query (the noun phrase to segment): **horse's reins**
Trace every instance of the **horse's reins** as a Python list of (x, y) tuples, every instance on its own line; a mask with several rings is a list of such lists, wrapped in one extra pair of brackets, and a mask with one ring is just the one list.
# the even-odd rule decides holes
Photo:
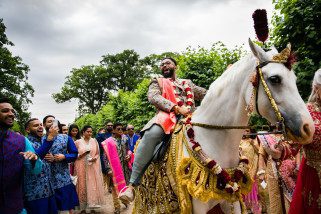
[[(257, 133), (252, 133), (249, 135), (271, 134), (285, 134), (285, 130), (284, 119), (281, 114), (277, 105), (270, 91), (266, 82), (263, 77), (262, 69), (261, 68), (269, 64), (270, 63), (283, 63), (286, 61), (282, 61), (270, 60), (271, 61), (266, 61), (259, 63), (256, 67), (256, 68), (258, 83), (256, 86), (253, 86), (254, 93), (256, 94), (256, 102), (255, 104), (257, 113), (262, 117), (262, 116), (259, 111), (258, 106), (258, 92), (260, 80), (261, 80), (263, 88), (268, 98), (275, 113), (276, 117), (278, 121), (276, 124), (272, 125), (265, 125), (243, 126), (239, 126), (217, 125), (213, 125), (194, 122), (193, 121), (191, 125), (210, 129), (217, 129), (221, 130), (226, 129), (256, 129), (254, 130), (260, 129), (261, 131), (265, 131), (267, 132)], [(277, 130), (275, 131), (269, 132), (267, 131), (272, 131), (270, 130)]]

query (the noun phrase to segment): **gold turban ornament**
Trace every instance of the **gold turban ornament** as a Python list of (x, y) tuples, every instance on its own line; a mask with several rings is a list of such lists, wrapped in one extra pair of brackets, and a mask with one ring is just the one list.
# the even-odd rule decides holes
[(289, 42), (284, 50), (283, 50), (279, 53), (273, 56), (272, 60), (275, 62), (283, 63), (287, 63), (289, 56), (290, 58), (291, 50), (291, 45)]

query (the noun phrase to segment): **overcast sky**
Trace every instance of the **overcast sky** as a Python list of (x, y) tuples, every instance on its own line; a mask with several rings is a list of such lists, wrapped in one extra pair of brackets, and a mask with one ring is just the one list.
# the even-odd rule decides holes
[(215, 42), (221, 41), (231, 48), (235, 46), (244, 44), (247, 50), (247, 38), (255, 38), (251, 15), (255, 9), (266, 9), (271, 18), (273, 5), (271, 0), (139, 0), (0, 0), (0, 18), (3, 18), (6, 26), (6, 34), (15, 45), (11, 50), (14, 55), (19, 55), (30, 68), (29, 81), (35, 90), (35, 95), (32, 99), (33, 103), (29, 109), (34, 117), (42, 118), (48, 114), (52, 114), (63, 123), (72, 123), (77, 115), (76, 109), (77, 101), (56, 104), (50, 95), (59, 91), (72, 68), (78, 68), (83, 65), (98, 64), (102, 55), (119, 53), (126, 49), (134, 49), (142, 57), (154, 53), (158, 54), (168, 51), (182, 52), (189, 46), (196, 47), (200, 46), (208, 48)]

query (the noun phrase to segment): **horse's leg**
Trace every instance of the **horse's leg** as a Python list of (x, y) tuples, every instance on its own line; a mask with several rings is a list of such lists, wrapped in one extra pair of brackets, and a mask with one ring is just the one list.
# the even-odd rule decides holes
[(233, 203), (227, 201), (223, 201), (220, 205), (222, 210), (225, 214), (239, 214), (243, 213), (241, 211), (241, 206), (239, 201), (237, 201)]
[(217, 201), (218, 200), (210, 200), (206, 203), (203, 202), (197, 199), (194, 199), (193, 197), (192, 202), (193, 210), (193, 214), (205, 214), (210, 210), (216, 205), (222, 202), (221, 200)]

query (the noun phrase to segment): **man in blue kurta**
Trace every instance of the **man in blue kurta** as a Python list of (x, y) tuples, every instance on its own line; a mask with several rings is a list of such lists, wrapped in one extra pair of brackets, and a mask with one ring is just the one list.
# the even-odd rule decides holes
[(42, 162), (35, 153), (28, 139), (21, 135), (9, 130), (13, 125), (15, 117), (15, 111), (12, 106), (10, 100), (6, 98), (1, 98), (0, 101), (0, 214), (17, 214), (26, 213), (23, 207), (23, 186), (24, 170), (34, 174), (39, 174), (42, 167)]
[(134, 126), (130, 124), (128, 124), (127, 127), (128, 134), (127, 135), (127, 143), (130, 151), (133, 152), (134, 152), (134, 149), (137, 141), (140, 137), (140, 136), (136, 134), (134, 130)]
[[(49, 214), (57, 214), (58, 212), (55, 198), (53, 185), (51, 181), (50, 163), (46, 161), (43, 161), (42, 169), (40, 174), (34, 175), (28, 172), (25, 172), (24, 182), (24, 186), (25, 194), (24, 192), (25, 208), (27, 213), (34, 214), (40, 214), (44, 213)], [(43, 126), (41, 121), (36, 118), (32, 118), (27, 121), (25, 125), (25, 129), (28, 134), (27, 138), (28, 138), (37, 154), (42, 160), (48, 152), (52, 145), (52, 140), (58, 135), (59, 128), (53, 126), (49, 129), (49, 133), (46, 141), (42, 140), (43, 132)]]
[[(45, 156), (45, 160), (50, 162), (51, 174), (52, 174), (51, 179), (54, 188), (57, 207), (59, 211), (66, 211), (74, 209), (77, 206), (79, 206), (78, 196), (74, 185), (71, 180), (69, 168), (68, 163), (73, 162), (77, 159), (78, 151), (71, 137), (67, 135), (63, 134), (58, 134), (53, 140), (53, 144), (49, 152), (50, 153)], [(48, 139), (48, 134), (50, 128), (53, 124), (55, 117), (51, 115), (47, 115), (43, 120), (43, 124), (46, 130), (46, 134), (42, 139)]]

